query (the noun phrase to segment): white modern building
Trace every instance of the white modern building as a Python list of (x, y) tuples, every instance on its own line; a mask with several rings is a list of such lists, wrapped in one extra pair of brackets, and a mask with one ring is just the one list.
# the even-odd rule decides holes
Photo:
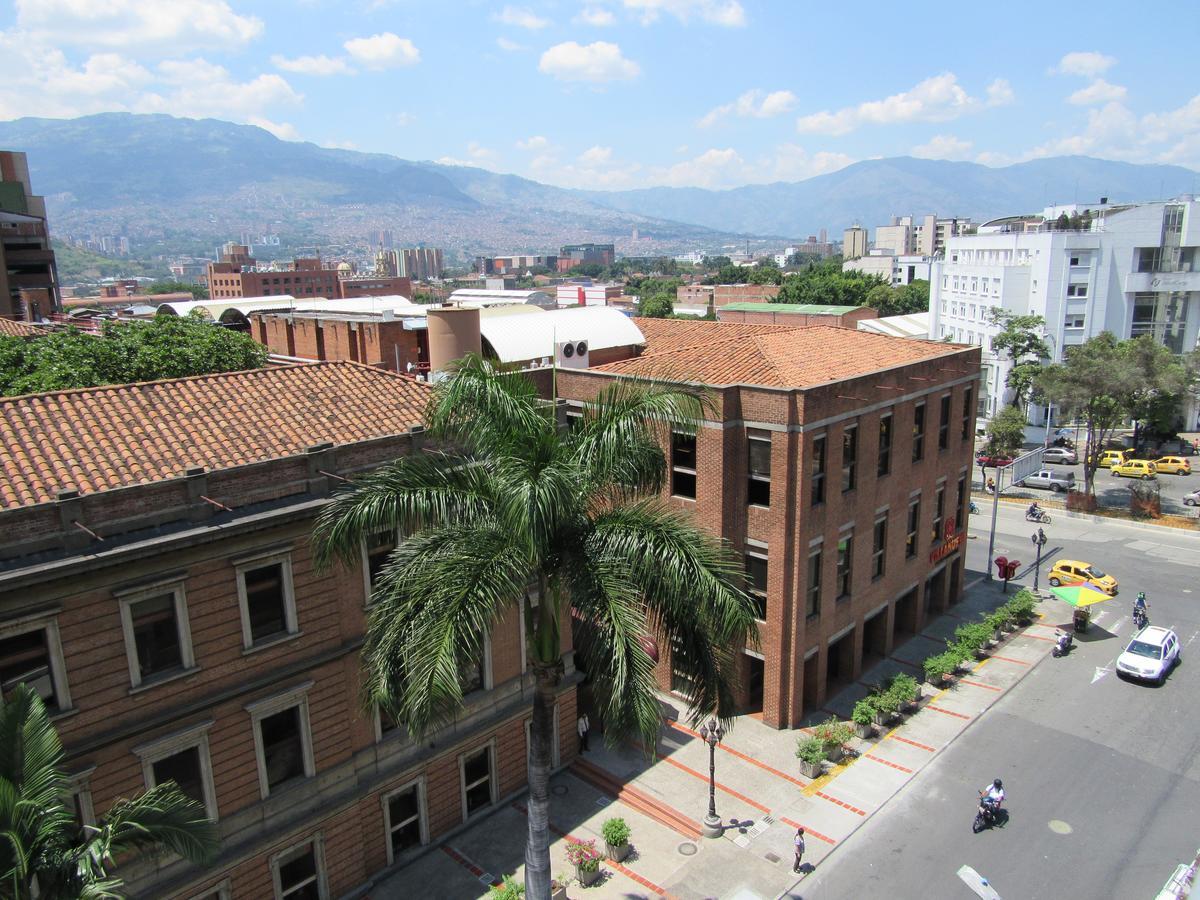
[[(1049, 207), (1039, 216), (1015, 216), (983, 223), (975, 234), (948, 238), (944, 258), (934, 262), (931, 281), (930, 337), (983, 346), (984, 389), (979, 392), (979, 417), (988, 418), (1011, 396), (1004, 382), (1012, 364), (991, 352), (991, 340), (999, 331), (988, 322), (988, 310), (997, 306), (1018, 314), (1043, 315), (1053, 362), (1061, 361), (1065, 350), (1107, 330), (1122, 339), (1149, 333), (1177, 354), (1196, 349), (1200, 314), (1200, 203), (1188, 195), (1176, 200), (1119, 205)], [(1063, 214), (1083, 218), (1076, 230), (1059, 230)], [(1046, 409), (1030, 409), (1030, 420), (1037, 426), (1045, 424)], [(1184, 413), (1188, 428), (1196, 423), (1195, 402)]]
[(898, 255), (876, 249), (871, 251), (868, 255), (845, 261), (842, 267), (843, 271), (858, 271), (883, 278), (894, 286), (903, 286), (911, 283), (915, 280), (929, 280), (931, 276), (931, 267), (932, 261), (929, 257), (913, 255)]

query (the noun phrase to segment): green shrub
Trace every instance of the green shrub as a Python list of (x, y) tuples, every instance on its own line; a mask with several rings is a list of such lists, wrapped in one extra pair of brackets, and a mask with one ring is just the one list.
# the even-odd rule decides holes
[(1006, 603), (1005, 607), (1014, 620), (1021, 622), (1027, 622), (1033, 618), (1036, 602), (1036, 598), (1030, 590), (1022, 589)]
[(918, 685), (916, 679), (906, 674), (898, 674), (892, 678), (891, 683), (886, 692), (898, 699), (901, 705), (914, 701), (917, 695)]
[(492, 887), (491, 900), (520, 900), (524, 897), (525, 893), (524, 885), (514, 880), (512, 876), (506, 874), (501, 885)]
[(799, 738), (795, 753), (796, 757), (807, 763), (815, 765), (822, 763), (826, 758), (825, 744), (818, 738), (810, 736)]
[(606, 819), (602, 826), (602, 834), (607, 844), (617, 847), (628, 843), (630, 835), (630, 828), (624, 819), (619, 817)]
[(822, 742), (825, 746), (830, 748), (845, 745), (853, 736), (853, 729), (849, 724), (841, 722), (835, 717), (831, 717), (814, 729), (814, 737)]
[(1001, 631), (1012, 619), (1010, 612), (1002, 606), (983, 619), (994, 632)]
[(899, 713), (902, 703), (901, 699), (890, 691), (885, 691), (876, 695), (874, 702), (875, 709), (880, 713), (887, 714), (895, 714)]
[(875, 695), (871, 695), (856, 702), (851, 715), (851, 720), (857, 725), (869, 725), (873, 723), (875, 715), (876, 709), (874, 702)]
[(970, 658), (976, 650), (981, 649), (992, 637), (994, 629), (990, 628), (985, 622), (963, 624), (957, 628), (954, 633), (955, 644), (963, 649), (966, 654), (965, 658)]

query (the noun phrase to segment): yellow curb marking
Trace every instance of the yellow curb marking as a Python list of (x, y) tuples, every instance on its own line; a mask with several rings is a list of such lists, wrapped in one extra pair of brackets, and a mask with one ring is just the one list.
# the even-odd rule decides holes
[(837, 764), (826, 773), (814, 780), (806, 787), (802, 789), (802, 795), (809, 796), (814, 795), (821, 790), (856, 761), (856, 757), (844, 761)]

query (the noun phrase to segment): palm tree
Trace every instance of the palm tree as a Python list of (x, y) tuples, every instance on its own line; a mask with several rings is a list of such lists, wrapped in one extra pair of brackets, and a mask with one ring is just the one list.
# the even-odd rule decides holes
[(174, 782), (166, 782), (131, 800), (118, 800), (96, 826), (80, 826), (66, 806), (69, 782), (62, 768), (63, 754), (61, 742), (47, 715), (39, 694), (23, 683), (6, 696), (0, 707), (0, 896), (17, 900), (64, 900), (116, 898), (123, 881), (108, 874), (115, 856), (131, 851), (166, 848), (190, 860), (201, 863), (214, 856), (218, 843), (215, 828), (205, 817), (205, 809), (182, 793)]
[(481, 657), (484, 634), (516, 604), (523, 604), (528, 664), (534, 674), (525, 883), (529, 900), (547, 900), (550, 888), (549, 785), (554, 701), (563, 674), (559, 626), (573, 611), (586, 625), (583, 647), (609, 742), (634, 735), (653, 748), (662, 724), (648, 633), (671, 643), (675, 667), (688, 673), (687, 700), (694, 720), (711, 713), (729, 717), (737, 653), (754, 634), (753, 611), (735, 556), (656, 497), (667, 468), (655, 436), (672, 427), (694, 428), (706, 402), (684, 392), (617, 381), (600, 393), (574, 429), (559, 429), (551, 405), (539, 400), (530, 379), (471, 355), (435, 388), (427, 413), (428, 431), (442, 449), (406, 456), (357, 480), (322, 512), (313, 535), (318, 565), (327, 566), (337, 557), (356, 565), (364, 538), (396, 528), (402, 538), (377, 578), (364, 648), (366, 697), (419, 736), (460, 708), (463, 696), (460, 674)]

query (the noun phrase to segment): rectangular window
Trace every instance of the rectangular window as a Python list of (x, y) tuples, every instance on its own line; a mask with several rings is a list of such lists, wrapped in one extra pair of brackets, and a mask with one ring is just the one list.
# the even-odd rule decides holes
[(877, 579), (885, 575), (887, 518), (885, 517), (876, 520), (874, 524), (873, 535), (872, 566), (872, 580)]
[(671, 492), (673, 496), (696, 499), (696, 485), (697, 441), (696, 436), (672, 431), (671, 442), (671, 461), (672, 471)]
[(386, 830), (388, 835), (388, 861), (389, 865), (409, 850), (422, 845), (428, 841), (424, 812), (424, 785), (419, 780), (384, 796), (383, 803)]
[(957, 484), (956, 507), (957, 512), (956, 531), (960, 531), (965, 528), (967, 520), (967, 502), (966, 475), (959, 477)]
[(311, 681), (284, 693), (248, 704), (245, 709), (251, 713), (260, 783), (260, 793), (264, 799), (283, 785), (315, 774), (306, 692), (311, 686)]
[(134, 753), (141, 758), (146, 788), (151, 788), (172, 780), (184, 794), (204, 807), (208, 818), (212, 821), (217, 820), (217, 806), (209, 753), (208, 732), (213, 723), (208, 721), (135, 748)]
[(671, 692), (687, 695), (692, 689), (692, 683), (682, 644), (676, 637), (672, 637), (671, 654)]
[(282, 853), (272, 859), (272, 869), (276, 899), (281, 900), (323, 900), (327, 897), (319, 841), (314, 839)]
[(912, 558), (917, 555), (918, 549), (920, 510), (920, 498), (909, 501), (908, 516), (906, 535), (906, 558)]
[(768, 577), (768, 558), (766, 552), (747, 549), (744, 555), (744, 561), (747, 580), (748, 592), (755, 602), (755, 617), (761, 620), (766, 620), (766, 612)]
[(822, 582), (822, 553), (821, 548), (811, 552), (808, 559), (808, 581), (806, 595), (806, 617), (812, 617), (820, 615)]
[(51, 715), (70, 708), (70, 699), (65, 674), (65, 667), (56, 623), (48, 622), (0, 632), (0, 699), (22, 683), (27, 684), (37, 692)]
[(1087, 297), (1088, 291), (1088, 286), (1085, 282), (1078, 284), (1069, 284), (1067, 287), (1067, 297), (1072, 298), (1083, 298)]
[(844, 427), (843, 433), (842, 454), (842, 492), (844, 493), (854, 489), (856, 485), (857, 446), (857, 425)]
[(849, 597), (851, 591), (852, 535), (847, 535), (838, 539), (837, 550), (837, 569), (836, 576), (837, 600), (843, 600)]
[(388, 529), (368, 536), (364, 543), (364, 570), (366, 578), (365, 588), (367, 602), (370, 603), (373, 592), (376, 586), (382, 569), (386, 564), (389, 556), (397, 545), (395, 531)]
[(814, 506), (825, 502), (826, 450), (827, 438), (824, 436), (814, 438), (812, 446), (812, 457), (810, 465), (811, 483), (811, 501)]
[(882, 414), (879, 421), (879, 443), (877, 459), (877, 476), (884, 476), (890, 474), (890, 463), (892, 443), (892, 433), (893, 417), (891, 413)]
[(459, 757), (462, 793), (463, 819), (467, 819), (477, 812), (490, 806), (495, 802), (494, 787), (492, 746), (489, 744), (471, 753)]
[(964, 391), (963, 400), (961, 428), (961, 440), (966, 441), (971, 438), (971, 425), (973, 410), (973, 387), (967, 386)]
[(933, 519), (931, 525), (931, 543), (935, 544), (941, 541), (943, 537), (943, 525), (944, 511), (945, 489), (945, 485), (939, 485), (936, 490), (935, 495), (935, 506)]
[(1066, 314), (1064, 321), (1064, 328), (1083, 328), (1085, 323), (1085, 314)]
[(948, 448), (950, 428), (951, 402), (951, 395), (947, 394), (940, 398), (940, 412), (938, 436), (938, 446), (939, 450), (944, 450)]
[(243, 647), (248, 650), (298, 632), (292, 579), (290, 554), (282, 553), (236, 563), (243, 630)]
[(926, 406), (923, 401), (914, 406), (912, 436), (912, 462), (919, 462), (923, 457), (923, 446), (925, 431), (925, 412)]
[(132, 686), (136, 688), (144, 683), (162, 679), (195, 667), (183, 584), (171, 586), (158, 586), (119, 597), (126, 653)]
[(770, 506), (771, 464), (771, 440), (769, 435), (748, 434), (748, 473), (747, 500), (748, 504), (766, 507)]

